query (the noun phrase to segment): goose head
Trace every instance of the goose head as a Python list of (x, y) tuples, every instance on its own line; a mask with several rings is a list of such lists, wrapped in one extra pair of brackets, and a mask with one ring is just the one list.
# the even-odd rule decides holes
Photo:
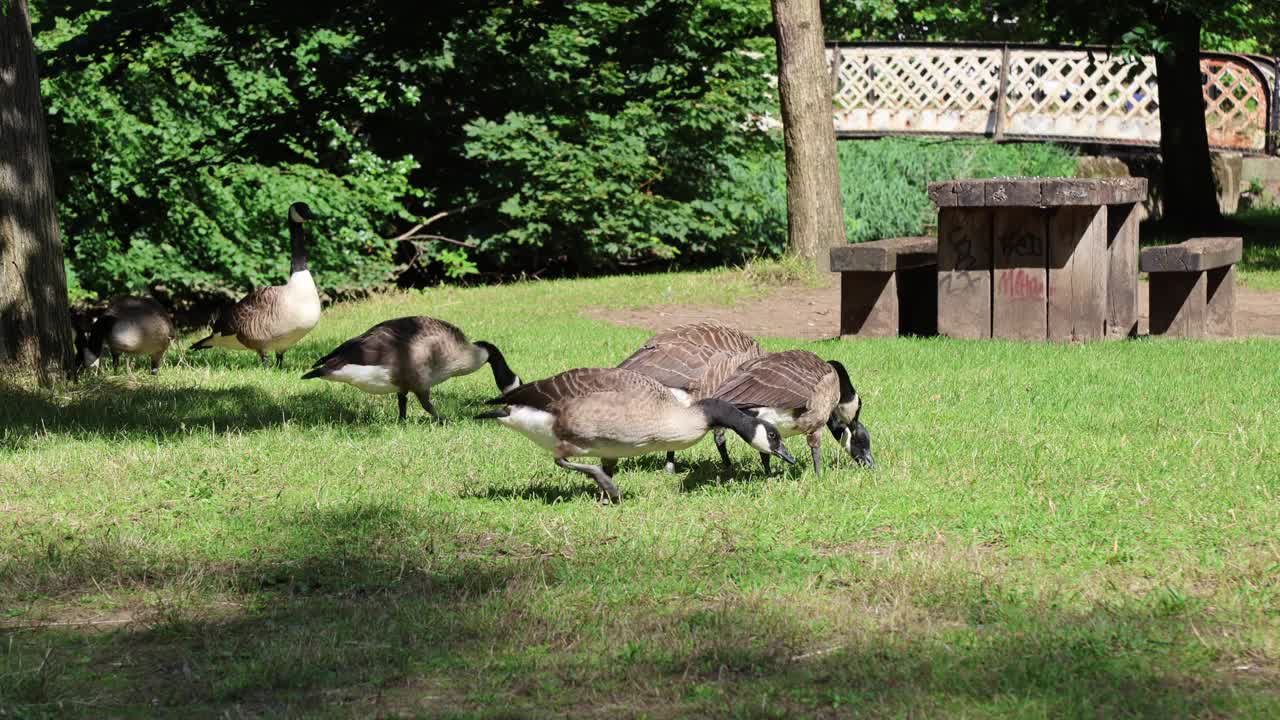
[(95, 368), (98, 364), (100, 351), (94, 351), (90, 338), (90, 333), (86, 330), (78, 330), (75, 339), (75, 362), (73, 374), (79, 374), (82, 370)]
[(837, 412), (833, 412), (827, 422), (828, 429), (840, 445), (858, 464), (873, 470), (875, 466), (871, 450), (871, 438), (869, 432), (863, 423), (855, 418), (851, 424), (842, 421), (838, 416)]
[(289, 220), (293, 223), (301, 224), (316, 218), (307, 204), (303, 202), (295, 202), (289, 208)]
[(794, 465), (796, 461), (783, 443), (781, 434), (773, 424), (744, 412), (731, 404), (718, 399), (705, 399), (697, 402), (694, 406), (702, 411), (711, 427), (722, 427), (733, 431), (754, 448), (760, 452), (778, 457), (786, 463)]

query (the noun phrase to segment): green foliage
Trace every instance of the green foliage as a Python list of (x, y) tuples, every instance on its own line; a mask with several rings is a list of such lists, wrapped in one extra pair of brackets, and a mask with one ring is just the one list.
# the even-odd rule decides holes
[[(762, 2), (655, 0), (631, 4), (579, 1), (555, 5), (440, 2), (430, 12), (390, 3), (285, 2), (258, 4), (50, 0), (38, 3), (38, 38), (46, 59), (45, 91), (70, 262), (85, 289), (102, 294), (162, 285), (174, 293), (234, 291), (279, 280), (285, 264), (284, 207), (304, 199), (327, 218), (316, 225), (312, 263), (321, 286), (336, 290), (386, 282), (400, 262), (413, 260), (416, 280), (491, 272), (582, 272), (675, 259), (706, 260), (744, 252), (728, 213), (748, 203), (729, 180), (734, 162), (764, 140), (746, 128), (750, 116), (768, 109), (766, 74), (772, 69), (768, 6)], [(446, 208), (458, 208), (424, 231), (441, 237), (416, 237), (417, 253), (390, 239)]]
[[(958, 178), (981, 178), (1007, 176), (1074, 176), (1075, 156), (1062, 146), (1043, 144), (997, 144), (986, 141), (887, 138), (878, 140), (844, 141), (837, 144), (848, 241), (859, 242), (890, 237), (920, 234), (936, 217), (936, 211), (927, 195), (927, 183)], [(778, 254), (786, 248), (785, 165), (780, 148), (756, 160), (753, 166), (758, 181), (746, 189), (756, 191), (760, 204), (742, 220), (743, 227), (754, 229), (762, 240), (761, 245)]]
[[(310, 89), (330, 81), (329, 92), (357, 96), (370, 82), (357, 71), (337, 82), (321, 76), (320, 56), (343, 52), (353, 37), (321, 28), (276, 35), (227, 26), (224, 18), (202, 16), (196, 9), (175, 9), (165, 29), (147, 34), (126, 50), (110, 46), (86, 60), (53, 69), (44, 82), (55, 168), (59, 176), (62, 223), (71, 267), (84, 290), (101, 294), (161, 287), (171, 293), (233, 292), (278, 281), (286, 274), (288, 245), (283, 214), (291, 201), (304, 200), (325, 219), (312, 225), (312, 266), (321, 285), (337, 290), (386, 282), (394, 248), (382, 235), (388, 220), (404, 214), (403, 201), (426, 196), (408, 183), (417, 163), (407, 153), (374, 153), (369, 140), (352, 131), (358, 116), (342, 108), (308, 109)], [(39, 37), (43, 50), (77, 52), (105, 16), (46, 17), (55, 27)], [(239, 33), (249, 33), (255, 41), (246, 43)]]

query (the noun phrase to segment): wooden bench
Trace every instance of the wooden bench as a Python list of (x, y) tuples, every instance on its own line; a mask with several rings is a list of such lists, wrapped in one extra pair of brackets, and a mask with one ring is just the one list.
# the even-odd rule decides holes
[(1180, 337), (1235, 337), (1235, 263), (1242, 259), (1242, 239), (1238, 237), (1193, 238), (1180, 244), (1144, 248), (1141, 252), (1139, 269), (1150, 274), (1150, 334)]
[(900, 335), (935, 335), (937, 328), (937, 239), (932, 237), (902, 237), (836, 247), (830, 249), (830, 269), (841, 274), (840, 334), (863, 337), (890, 337)]

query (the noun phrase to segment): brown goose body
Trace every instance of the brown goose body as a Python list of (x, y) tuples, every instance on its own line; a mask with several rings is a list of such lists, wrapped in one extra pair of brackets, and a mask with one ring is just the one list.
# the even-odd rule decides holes
[[(745, 361), (761, 355), (763, 350), (754, 338), (730, 326), (708, 321), (677, 325), (653, 336), (617, 367), (647, 375), (666, 387), (685, 404), (707, 397)], [(674, 453), (668, 452), (665, 466), (668, 472), (675, 472)], [(716, 432), (717, 447), (723, 447), (723, 433)]]
[[(733, 430), (762, 452), (771, 452), (791, 462), (777, 429), (721, 401), (708, 399), (686, 405), (661, 384), (645, 375), (619, 368), (584, 368), (571, 370), (543, 380), (517, 387), (491, 402), (503, 407), (480, 416), (495, 419), (553, 453), (557, 465), (591, 475), (610, 501), (620, 499), (612, 480), (616, 459), (658, 451), (674, 451), (694, 445), (714, 426)], [(583, 456), (601, 457), (602, 466), (571, 464), (566, 458)]]
[(128, 296), (113, 299), (103, 313), (95, 321), (89, 332), (81, 336), (77, 342), (78, 365), (95, 367), (104, 348), (110, 352), (117, 367), (120, 354), (146, 355), (151, 358), (152, 374), (157, 373), (164, 354), (176, 337), (176, 329), (168, 312), (159, 302), (149, 297)]
[(848, 380), (847, 374), (839, 363), (825, 361), (814, 353), (803, 350), (790, 350), (782, 352), (765, 354), (742, 363), (733, 375), (718, 386), (711, 395), (773, 423), (784, 436), (804, 434), (811, 449), (815, 472), (821, 473), (820, 445), (824, 424), (838, 437), (844, 435), (838, 428), (847, 429), (850, 424), (857, 423), (862, 402)]
[(474, 372), (487, 363), (491, 365), (500, 392), (520, 386), (520, 380), (508, 367), (500, 351), (489, 342), (472, 343), (459, 328), (447, 322), (425, 316), (410, 316), (385, 321), (349, 340), (315, 362), (311, 371), (303, 375), (304, 379), (317, 378), (351, 385), (371, 394), (398, 393), (401, 419), (406, 418), (406, 394), (413, 393), (432, 416), (440, 419), (430, 401), (430, 388), (450, 378)]
[(277, 366), (282, 365), (285, 352), (302, 340), (318, 323), (321, 315), (321, 303), (316, 286), (307, 266), (307, 254), (303, 225), (314, 216), (304, 203), (294, 203), (289, 210), (288, 217), (292, 248), (291, 273), (285, 285), (255, 289), (218, 316), (213, 325), (211, 334), (192, 345), (192, 349), (199, 350), (217, 347), (255, 351), (266, 367), (269, 353), (275, 353)]

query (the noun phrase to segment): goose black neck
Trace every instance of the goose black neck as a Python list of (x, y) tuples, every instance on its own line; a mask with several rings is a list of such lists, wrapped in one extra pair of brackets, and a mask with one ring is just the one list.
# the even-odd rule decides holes
[(852, 385), (849, 375), (843, 364), (837, 361), (832, 360), (827, 362), (835, 371), (838, 377), (840, 396), (839, 402), (842, 404), (847, 403), (852, 401), (855, 395), (855, 390)]
[(487, 352), (487, 361), (491, 367), (496, 384), (500, 392), (505, 392), (511, 389), (514, 385), (518, 384), (519, 378), (510, 368), (503, 355), (496, 346), (484, 341), (473, 343)]
[(117, 318), (111, 315), (105, 315), (99, 317), (94, 323), (91, 329), (88, 341), (88, 348), (92, 351), (95, 356), (101, 354), (107, 336), (115, 325)]
[(114, 316), (100, 316), (94, 322), (87, 334), (81, 333), (77, 338), (76, 345), (77, 353), (77, 367), (92, 364), (102, 353), (106, 338), (116, 321)]
[(291, 274), (308, 270), (307, 259), (307, 251), (302, 223), (290, 220), (290, 232), (292, 249), (291, 260)]
[(754, 419), (735, 406), (723, 400), (712, 398), (697, 401), (694, 406), (698, 408), (707, 419), (708, 427), (715, 428), (724, 428), (732, 430), (741, 436), (750, 440), (754, 429)]

